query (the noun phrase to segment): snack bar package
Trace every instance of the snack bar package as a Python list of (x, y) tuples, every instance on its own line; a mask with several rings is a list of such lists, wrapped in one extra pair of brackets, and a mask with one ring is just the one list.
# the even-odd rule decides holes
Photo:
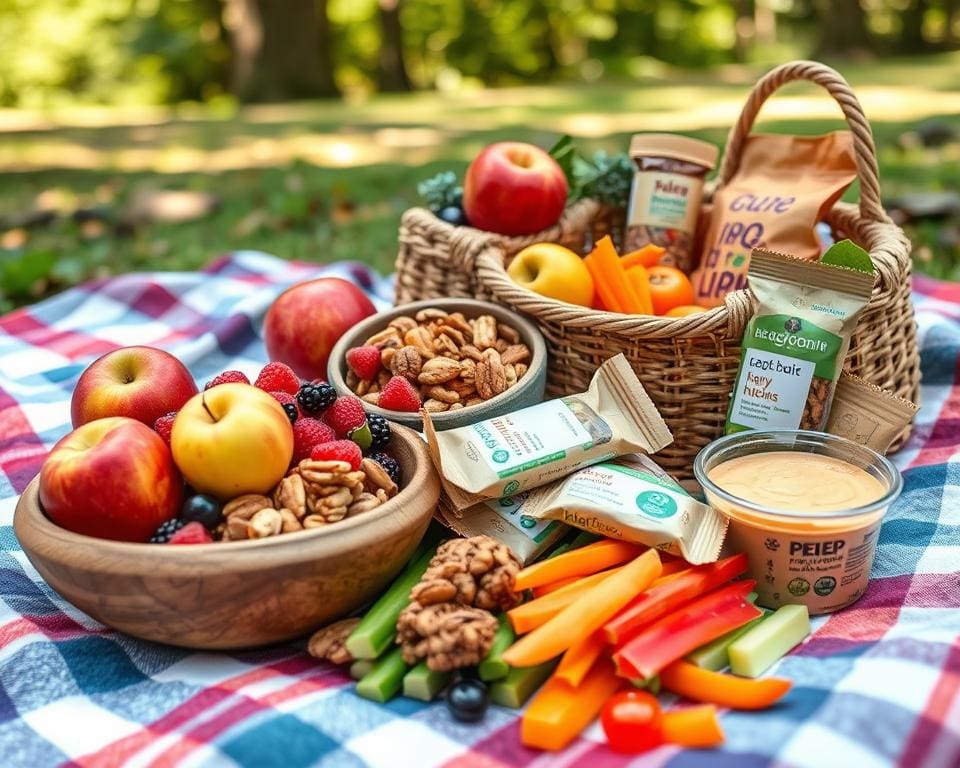
[(844, 372), (837, 383), (826, 427), (826, 431), (870, 448), (884, 455), (893, 442), (903, 431), (916, 415), (918, 406), (907, 400), (873, 385), (854, 375)]
[(732, 179), (715, 193), (699, 266), (692, 275), (696, 304), (708, 307), (723, 305), (725, 294), (745, 287), (751, 250), (758, 248), (788, 253), (802, 259), (815, 260), (821, 254), (815, 227), (856, 177), (857, 170), (850, 131), (837, 131), (823, 136), (753, 135), (746, 138), (739, 167)]
[(463, 510), (455, 510), (445, 496), (441, 496), (439, 511), (442, 521), (457, 534), (465, 537), (488, 535), (508, 546), (521, 561), (525, 565), (534, 560), (563, 536), (569, 529), (565, 524), (554, 520), (538, 520), (526, 514), (526, 501), (528, 494), (522, 493), (513, 496), (487, 500)]
[(755, 312), (744, 330), (741, 359), (727, 416), (726, 433), (757, 429), (799, 429), (822, 430), (826, 423), (835, 384), (839, 376), (859, 314), (869, 301), (874, 281), (874, 274), (794, 258), (756, 249), (752, 255), (748, 284), (756, 302)]
[(719, 555), (727, 527), (727, 518), (709, 506), (694, 499), (662, 470), (645, 457), (629, 456), (583, 468), (558, 481), (531, 491), (523, 509), (527, 515), (537, 520), (555, 520), (608, 537), (647, 545), (683, 558), (694, 564), (713, 562)]
[(587, 392), (548, 401), (468, 426), (440, 432), (434, 430), (429, 413), (422, 411), (427, 441), (445, 491), (455, 509), (463, 509), (486, 499), (511, 496), (563, 476), (581, 467), (632, 452), (654, 453), (672, 442), (672, 435), (623, 355), (607, 359), (598, 369)]

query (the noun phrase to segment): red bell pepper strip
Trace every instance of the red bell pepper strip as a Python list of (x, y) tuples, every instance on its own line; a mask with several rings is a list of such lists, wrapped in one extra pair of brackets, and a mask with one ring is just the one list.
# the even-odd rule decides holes
[(694, 567), (668, 580), (653, 585), (628, 604), (620, 613), (604, 625), (603, 630), (609, 643), (615, 645), (622, 644), (640, 629), (685, 603), (698, 597), (746, 572), (748, 564), (746, 554), (741, 553), (714, 563)]
[(723, 587), (685, 605), (642, 630), (618, 649), (614, 657), (620, 675), (631, 678), (650, 678), (666, 666), (696, 648), (748, 622), (763, 612), (745, 599), (755, 585), (754, 580), (744, 580)]

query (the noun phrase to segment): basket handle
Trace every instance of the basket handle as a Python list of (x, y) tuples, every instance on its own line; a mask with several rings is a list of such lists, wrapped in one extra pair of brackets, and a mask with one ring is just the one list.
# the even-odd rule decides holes
[(871, 221), (886, 222), (890, 221), (881, 204), (878, 163), (871, 127), (853, 90), (841, 74), (827, 65), (813, 61), (799, 60), (780, 65), (769, 72), (756, 83), (747, 100), (736, 124), (730, 130), (716, 188), (726, 186), (740, 166), (745, 141), (763, 104), (774, 92), (787, 83), (798, 80), (807, 80), (824, 88), (839, 105), (853, 134), (855, 155), (860, 183), (860, 217)]

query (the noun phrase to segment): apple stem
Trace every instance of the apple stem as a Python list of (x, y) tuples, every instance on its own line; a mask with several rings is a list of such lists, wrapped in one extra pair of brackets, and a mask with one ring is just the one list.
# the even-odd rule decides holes
[(211, 411), (207, 405), (205, 399), (205, 392), (201, 394), (201, 402), (204, 409), (207, 413), (213, 422), (216, 423), (218, 420)]

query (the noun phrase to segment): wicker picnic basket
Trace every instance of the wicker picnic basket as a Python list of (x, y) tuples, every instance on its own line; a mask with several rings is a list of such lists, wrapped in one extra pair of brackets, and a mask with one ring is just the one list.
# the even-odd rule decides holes
[[(748, 290), (728, 294), (725, 305), (697, 315), (677, 319), (596, 311), (546, 298), (518, 286), (506, 274), (505, 265), (524, 245), (542, 241), (560, 242), (583, 253), (608, 215), (597, 202), (586, 200), (571, 206), (555, 229), (522, 238), (508, 238), (466, 227), (451, 227), (424, 209), (411, 209), (402, 216), (397, 264), (397, 303), (442, 296), (471, 296), (495, 301), (533, 318), (545, 336), (550, 354), (548, 393), (554, 396), (584, 391), (601, 361), (624, 352), (674, 434), (675, 441), (657, 455), (658, 462), (681, 479), (691, 479), (694, 455), (705, 445), (722, 433), (730, 394), (739, 361), (742, 335), (753, 308)], [(876, 153), (870, 126), (854, 93), (841, 74), (818, 62), (798, 61), (778, 66), (756, 84), (731, 132), (715, 186), (725, 185), (737, 170), (743, 144), (764, 101), (780, 87), (794, 80), (808, 80), (824, 88), (838, 103), (853, 133), (860, 185), (860, 205), (837, 203), (826, 217), (837, 237), (849, 237), (868, 249), (878, 273), (871, 300), (858, 325), (844, 366), (872, 383), (916, 402), (919, 388), (919, 360), (910, 294), (911, 273), (910, 242), (882, 209)]]

